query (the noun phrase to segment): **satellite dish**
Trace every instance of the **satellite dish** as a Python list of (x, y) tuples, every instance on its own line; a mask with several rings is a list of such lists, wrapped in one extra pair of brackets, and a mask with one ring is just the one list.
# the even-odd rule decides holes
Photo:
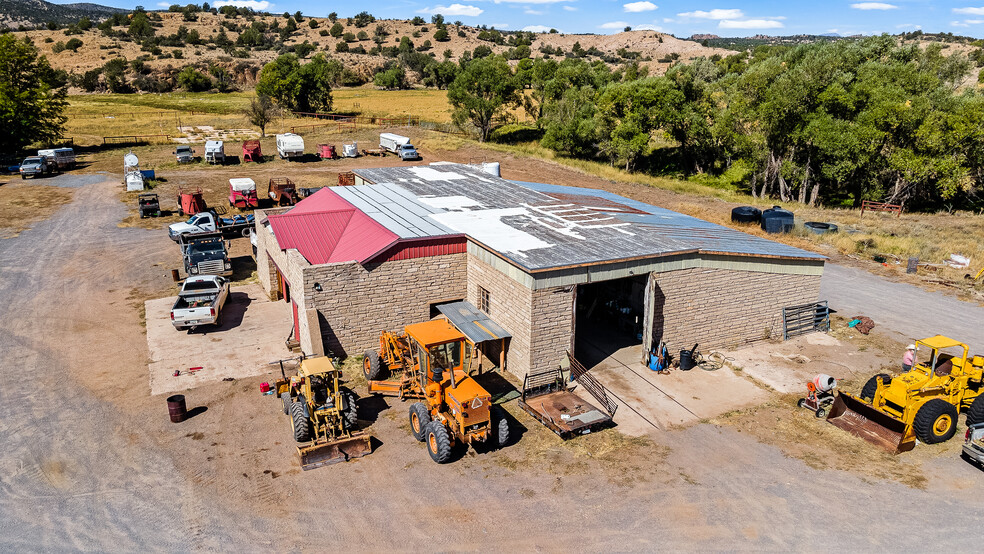
[(124, 156), (124, 166), (129, 167), (133, 167), (138, 166), (138, 157), (131, 152)]

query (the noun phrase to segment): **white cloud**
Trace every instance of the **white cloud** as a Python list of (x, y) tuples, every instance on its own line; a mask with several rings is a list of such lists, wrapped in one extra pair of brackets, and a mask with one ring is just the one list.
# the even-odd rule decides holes
[(898, 9), (898, 6), (892, 4), (880, 2), (863, 2), (859, 3), (855, 3), (850, 5), (851, 8), (859, 10), (887, 10)]
[(672, 18), (663, 18), (663, 22), (666, 23), (672, 23), (676, 21)]
[(475, 6), (465, 5), (455, 3), (448, 6), (438, 5), (432, 8), (425, 8), (417, 11), (417, 13), (438, 14), (446, 16), (465, 16), (474, 17), (480, 15), (485, 11), (480, 8)]
[(783, 23), (775, 19), (750, 19), (746, 20), (721, 20), (717, 26), (722, 29), (775, 29), (784, 27)]
[(950, 25), (956, 27), (969, 27), (969, 24), (965, 23), (966, 22), (955, 21), (951, 21)]
[(534, 10), (530, 8), (526, 8), (524, 11), (524, 14), (533, 15), (542, 15), (546, 12), (542, 11)]
[(530, 26), (523, 27), (520, 31), (539, 33), (545, 33), (549, 32), (551, 28), (543, 25), (528, 25)]
[(250, 8), (257, 11), (264, 11), (276, 5), (266, 0), (219, 0), (212, 5), (215, 7), (232, 6)]
[(910, 28), (918, 30), (922, 30), (922, 26), (920, 25), (909, 23), (904, 23), (895, 26), (896, 29), (903, 29)]
[(493, 0), (493, 2), (497, 4), (504, 3), (536, 4), (552, 4), (556, 3), (567, 2), (571, 0)]
[(508, 29), (511, 25), (507, 23), (496, 23), (491, 25), (490, 24), (490, 28), (499, 29)]
[(608, 22), (597, 26), (602, 29), (622, 29), (630, 24), (626, 22), (622, 21), (616, 21), (612, 22)]
[(164, 2), (159, 2), (158, 1), (157, 6), (164, 8), (169, 8), (171, 4), (172, 3)]
[(648, 24), (644, 24), (633, 27), (633, 30), (645, 30), (661, 32), (665, 32), (665, 29), (657, 25)]
[(967, 7), (965, 8), (953, 8), (953, 13), (963, 14), (970, 15), (984, 15), (984, 7)]
[(637, 13), (656, 10), (658, 6), (648, 1), (639, 1), (628, 3), (623, 5), (624, 11), (628, 13)]
[(713, 9), (709, 11), (703, 11), (699, 10), (690, 12), (677, 13), (679, 17), (720, 20), (731, 19), (736, 19), (744, 17), (744, 13), (739, 9)]
[(571, 6), (566, 5), (562, 7), (565, 11), (572, 12), (578, 11), (578, 8)]

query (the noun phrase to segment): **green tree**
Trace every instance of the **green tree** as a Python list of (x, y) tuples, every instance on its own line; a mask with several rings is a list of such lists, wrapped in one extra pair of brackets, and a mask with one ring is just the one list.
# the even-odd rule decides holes
[(377, 73), (374, 77), (374, 84), (379, 87), (389, 90), (402, 89), (408, 89), (409, 85), (405, 71), (400, 65)]
[(516, 87), (508, 64), (505, 59), (497, 56), (490, 56), (470, 61), (448, 87), (448, 99), (453, 108), (452, 118), (459, 127), (469, 122), (478, 129), (480, 141), (484, 142), (495, 125), (508, 119), (508, 107), (516, 104)]
[(450, 40), (450, 37), (446, 29), (440, 28), (434, 33), (433, 37), (435, 41), (442, 42), (446, 42)]
[(128, 30), (128, 34), (137, 39), (151, 37), (155, 35), (155, 30), (150, 21), (146, 13), (142, 11), (136, 11), (133, 15)]
[(312, 58), (310, 62), (302, 66), (297, 56), (293, 54), (283, 54), (262, 68), (256, 88), (257, 94), (266, 95), (273, 99), (284, 109), (290, 111), (313, 112), (331, 112), (332, 101), (331, 86), (337, 74), (337, 66), (329, 61), (322, 52)]
[(178, 85), (190, 92), (202, 92), (212, 89), (212, 81), (208, 76), (191, 66), (187, 66), (178, 74), (177, 79)]
[(67, 118), (62, 114), (67, 106), (65, 83), (61, 83), (44, 56), (40, 56), (33, 45), (17, 40), (12, 33), (0, 35), (0, 125), (6, 131), (0, 135), (0, 152), (15, 152), (33, 143), (47, 144), (58, 140), (62, 135)]
[(329, 33), (331, 36), (336, 38), (341, 37), (344, 31), (344, 27), (341, 23), (335, 22), (329, 30)]

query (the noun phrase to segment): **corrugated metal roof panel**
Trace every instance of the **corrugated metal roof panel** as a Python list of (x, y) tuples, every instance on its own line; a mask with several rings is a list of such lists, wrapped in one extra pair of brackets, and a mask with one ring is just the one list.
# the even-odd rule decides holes
[(338, 195), (402, 238), (420, 238), (434, 236), (456, 234), (456, 232), (434, 221), (428, 216), (441, 210), (422, 204), (413, 193), (396, 184), (387, 183), (376, 185), (360, 185), (331, 188)]
[(449, 319), (452, 325), (468, 338), (472, 342), (476, 344), (492, 340), (499, 340), (512, 337), (509, 333), (487, 315), (480, 311), (468, 301), (460, 301), (437, 306), (438, 310)]
[(284, 214), (270, 216), (269, 221), (280, 248), (284, 250), (293, 248), (298, 250), (311, 264), (319, 264), (352, 261), (363, 262), (396, 241), (398, 237), (358, 210), (352, 208), (345, 210), (326, 211), (298, 214), (289, 212)]

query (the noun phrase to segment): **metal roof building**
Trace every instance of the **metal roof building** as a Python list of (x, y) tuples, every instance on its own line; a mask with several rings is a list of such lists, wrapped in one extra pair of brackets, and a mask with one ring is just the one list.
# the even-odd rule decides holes
[[(774, 325), (782, 306), (816, 301), (824, 260), (820, 255), (601, 190), (507, 180), (470, 164), (354, 169), (355, 185), (325, 188), (283, 213), (269, 215), (258, 227), (268, 231), (267, 260), (258, 254), (258, 265), (268, 267), (268, 290), (294, 278), (304, 290), (299, 311), (316, 310), (308, 319), (319, 322), (320, 336), (332, 351), (357, 351), (376, 340), (381, 329), (395, 330), (413, 321), (448, 312), (440, 306), (467, 300), (509, 339), (509, 368), (519, 374), (551, 366), (567, 351), (578, 353), (580, 338), (616, 329), (630, 338), (638, 337), (645, 352), (660, 341), (682, 347), (698, 341), (706, 345), (734, 345), (764, 338), (763, 329)], [(365, 297), (366, 306), (353, 307), (352, 295)], [(346, 310), (362, 315), (357, 324), (347, 317)], [(334, 293), (322, 299), (320, 291), (328, 286)], [(350, 300), (340, 305), (339, 294)], [(305, 318), (296, 316), (295, 327)]]

